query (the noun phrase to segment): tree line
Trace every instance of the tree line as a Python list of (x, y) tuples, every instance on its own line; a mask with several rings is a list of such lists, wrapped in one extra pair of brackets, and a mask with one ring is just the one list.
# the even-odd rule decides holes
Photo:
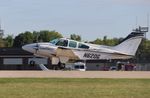
[[(54, 39), (58, 38), (62, 38), (64, 36), (60, 33), (55, 31), (41, 30), (43, 31), (37, 31), (29, 32), (31, 31), (26, 31), (22, 33), (20, 33), (16, 36), (15, 37), (12, 35), (8, 35), (7, 37), (1, 38), (0, 39), (0, 47), (21, 47), (26, 44), (34, 43), (39, 42), (48, 42)], [(124, 38), (118, 38), (108, 39), (107, 36), (104, 36), (103, 39), (97, 38), (96, 40), (92, 41), (91, 41), (88, 43), (103, 45), (108, 45), (112, 46), (117, 44)], [(70, 39), (80, 41), (82, 41), (82, 39), (80, 35), (72, 34), (70, 35)]]
[(26, 31), (17, 35), (18, 36), (13, 37), (13, 35), (8, 35), (8, 36), (4, 38), (0, 38), (0, 47), (22, 47), (23, 45), (37, 42), (49, 42), (49, 41), (54, 39), (63, 37), (59, 32), (53, 31), (43, 30), (41, 31), (37, 31), (29, 32), (31, 31)]
[[(64, 36), (60, 33), (55, 31), (43, 30), (41, 31), (32, 31), (34, 32), (26, 31), (21, 33), (14, 37), (12, 36), (14, 35), (9, 35), (3, 38), (0, 38), (0, 47), (14, 47), (21, 48), (23, 45), (32, 43), (41, 42), (48, 42), (54, 39), (58, 38), (62, 38)], [(150, 59), (150, 40), (146, 39), (143, 39), (143, 40), (139, 47), (135, 57), (136, 60), (144, 62), (148, 62)], [(118, 44), (124, 39), (122, 38), (107, 38), (107, 36), (102, 37), (104, 38), (98, 38), (92, 41), (87, 42), (89, 43), (101, 45), (106, 45), (113, 46)], [(80, 35), (72, 34), (70, 35), (70, 39), (76, 40), (78, 41), (82, 41), (82, 39)]]

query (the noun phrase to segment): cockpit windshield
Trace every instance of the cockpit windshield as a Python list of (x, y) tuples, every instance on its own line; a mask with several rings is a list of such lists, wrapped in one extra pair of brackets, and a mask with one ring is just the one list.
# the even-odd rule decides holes
[(53, 41), (49, 42), (57, 46), (62, 46), (67, 47), (68, 45), (68, 40), (64, 39), (54, 39), (56, 40), (51, 40)]
[(59, 40), (60, 39), (55, 39), (51, 41), (50, 42), (50, 43), (55, 45)]

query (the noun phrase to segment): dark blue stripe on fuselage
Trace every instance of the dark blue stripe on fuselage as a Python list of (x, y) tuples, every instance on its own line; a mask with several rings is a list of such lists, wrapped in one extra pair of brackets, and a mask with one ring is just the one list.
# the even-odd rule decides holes
[(141, 33), (133, 32), (131, 33), (119, 43), (123, 43), (122, 42), (133, 37), (142, 36), (144, 36), (144, 33)]

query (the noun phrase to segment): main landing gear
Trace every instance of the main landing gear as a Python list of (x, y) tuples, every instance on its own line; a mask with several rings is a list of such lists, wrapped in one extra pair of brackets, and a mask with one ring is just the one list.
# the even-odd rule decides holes
[(53, 65), (53, 69), (56, 70), (60, 70), (65, 69), (65, 64), (60, 62), (56, 65)]

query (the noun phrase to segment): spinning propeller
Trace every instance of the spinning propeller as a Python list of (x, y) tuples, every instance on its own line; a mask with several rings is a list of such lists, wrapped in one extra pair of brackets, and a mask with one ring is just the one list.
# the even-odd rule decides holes
[(36, 55), (38, 51), (40, 46), (39, 46), (38, 42), (39, 34), (37, 34), (36, 39), (36, 45), (34, 46), (35, 52)]
[(40, 46), (39, 45), (37, 42), (35, 46), (34, 45), (35, 53), (36, 55), (38, 51)]

